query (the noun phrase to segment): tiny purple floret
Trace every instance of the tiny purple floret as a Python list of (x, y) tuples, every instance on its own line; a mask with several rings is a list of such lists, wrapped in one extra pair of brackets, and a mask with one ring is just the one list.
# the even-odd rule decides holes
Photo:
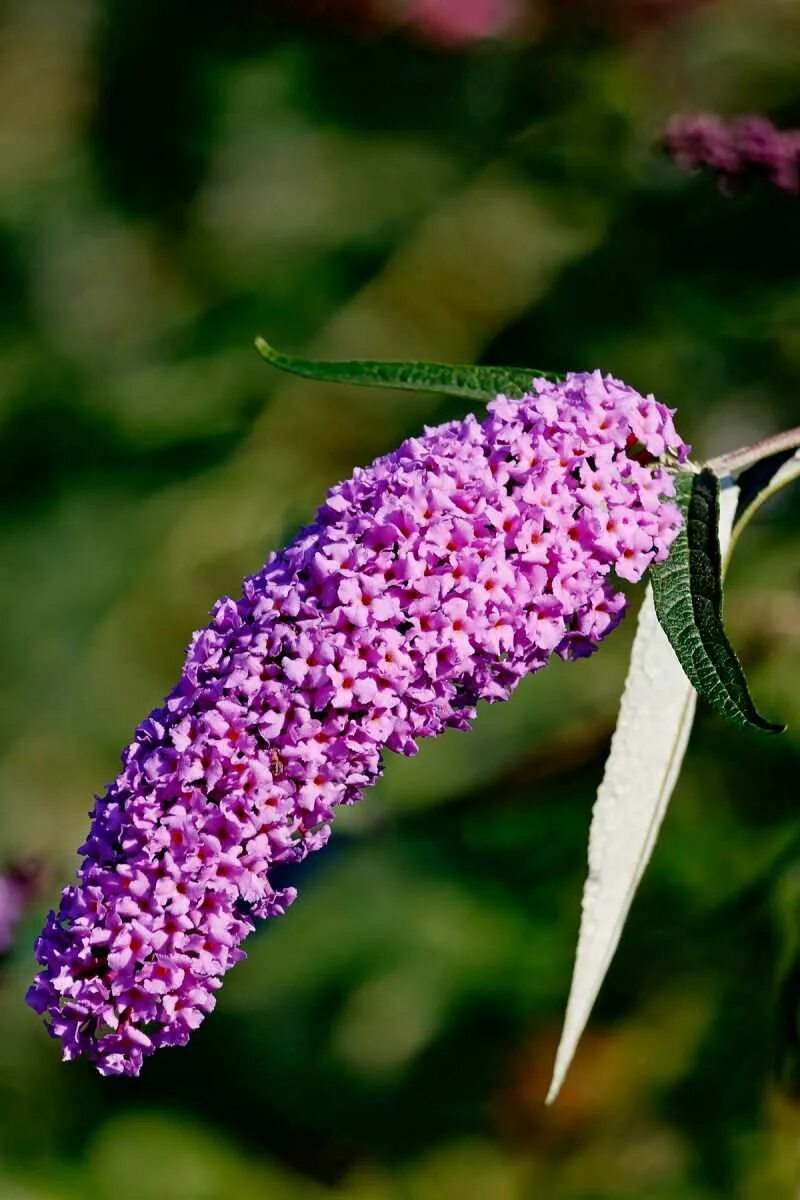
[(225, 972), (245, 956), (241, 947), (259, 919), (282, 913), (295, 897), (294, 889), (272, 886), (271, 871), (325, 845), (336, 807), (354, 803), (381, 773), (383, 750), (414, 755), (420, 738), (470, 726), (479, 700), (504, 701), (523, 677), (544, 667), (554, 653), (568, 660), (589, 655), (620, 621), (626, 602), (613, 577), (637, 582), (652, 562), (664, 560), (680, 525), (671, 474), (657, 461), (668, 453), (683, 462), (688, 451), (673, 427), (672, 410), (599, 373), (571, 375), (558, 384), (537, 380), (522, 401), (496, 397), (482, 423), (472, 416), (426, 431), (331, 490), (314, 523), (244, 583), (241, 599), (220, 599), (209, 625), (193, 636), (180, 681), (162, 705), (143, 721), (123, 756), (121, 772), (95, 806), (76, 884), (65, 889), (35, 946), (41, 970), (27, 996), (68, 1059), (86, 1056), (102, 1074), (138, 1074), (144, 1058), (160, 1047), (183, 1045), (213, 1007)]

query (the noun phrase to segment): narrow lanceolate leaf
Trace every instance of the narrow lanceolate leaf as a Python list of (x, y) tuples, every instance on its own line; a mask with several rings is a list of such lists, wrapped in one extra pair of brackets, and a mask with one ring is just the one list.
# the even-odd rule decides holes
[(771, 733), (781, 733), (785, 727), (768, 721), (759, 714), (750, 695), (744, 672), (725, 632), (722, 617), (722, 557), (718, 533), (719, 517), (719, 478), (707, 467), (698, 474), (681, 473), (677, 478), (677, 500), (684, 514), (684, 525), (673, 546), (668, 560), (652, 569), (652, 587), (657, 616), (686, 674), (700, 696), (707, 700), (715, 710), (735, 724)]
[(280, 370), (314, 380), (413, 391), (434, 392), (451, 396), (487, 402), (499, 394), (517, 398), (530, 391), (534, 377), (560, 378), (556, 375), (532, 369), (485, 366), (456, 366), (432, 363), (373, 361), (360, 360), (333, 362), (311, 361), (283, 354), (272, 347), (262, 338), (257, 338), (255, 344), (260, 355), (269, 363)]
[[(589, 872), (584, 891), (580, 936), (566, 1016), (547, 1101), (551, 1103), (558, 1095), (615, 952), (640, 881), (649, 860), (684, 759), (698, 697), (658, 621), (650, 587), (640, 615), (615, 735), (593, 812), (589, 852)], [(736, 538), (764, 501), (800, 477), (800, 451), (784, 450), (748, 467), (734, 483), (726, 481), (719, 496), (719, 548), (723, 574)]]
[[(566, 1016), (547, 1101), (551, 1103), (559, 1092), (615, 952), (643, 872), (649, 860), (684, 759), (694, 717), (697, 696), (658, 621), (649, 587), (640, 614), (615, 734), (593, 812), (589, 849), (589, 872), (584, 890), (580, 934)], [(739, 491), (732, 485), (722, 492), (719, 533), (723, 556), (727, 553)]]

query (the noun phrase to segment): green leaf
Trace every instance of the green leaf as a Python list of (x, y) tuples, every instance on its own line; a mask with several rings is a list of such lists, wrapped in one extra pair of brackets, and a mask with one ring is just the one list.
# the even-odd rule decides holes
[(271, 365), (284, 371), (313, 380), (414, 391), (435, 392), (446, 395), (487, 402), (501, 393), (511, 397), (519, 397), (530, 390), (534, 376), (555, 379), (559, 376), (531, 369), (484, 366), (455, 366), (435, 363), (368, 361), (363, 360), (332, 362), (310, 361), (283, 354), (259, 337), (255, 343), (258, 353)]
[(725, 632), (722, 617), (722, 562), (719, 541), (719, 478), (707, 467), (698, 474), (681, 473), (676, 478), (677, 500), (684, 516), (684, 522), (667, 561), (652, 569), (652, 585), (657, 616), (687, 676), (697, 691), (716, 711), (735, 724), (771, 733), (781, 733), (785, 727), (768, 721), (759, 714), (751, 698), (744, 672)]

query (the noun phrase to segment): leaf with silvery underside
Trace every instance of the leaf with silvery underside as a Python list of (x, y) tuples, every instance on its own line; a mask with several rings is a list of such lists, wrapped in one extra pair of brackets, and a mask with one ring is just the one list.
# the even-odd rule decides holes
[[(567, 1009), (547, 1100), (551, 1104), (558, 1095), (614, 955), (643, 873), (651, 856), (686, 754), (698, 698), (657, 619), (650, 585), (641, 608), (617, 724), (605, 770), (593, 810), (589, 847), (589, 872), (584, 889), (580, 933)], [(719, 531), (722, 559), (726, 561), (740, 490), (733, 484), (726, 487), (721, 498)]]
[(677, 501), (685, 519), (667, 561), (653, 568), (651, 574), (655, 608), (660, 622), (687, 676), (699, 694), (719, 713), (734, 724), (770, 733), (781, 733), (785, 727), (767, 720), (760, 715), (750, 695), (744, 672), (725, 631), (722, 618), (722, 559), (719, 542), (719, 479), (712, 470), (706, 468), (696, 474), (681, 473), (676, 478)]
[[(641, 610), (616, 730), (593, 812), (589, 851), (589, 872), (584, 891), (580, 933), (567, 1010), (547, 1100), (551, 1104), (558, 1095), (614, 955), (639, 884), (652, 852), (685, 756), (698, 697), (658, 621), (650, 586)], [(726, 477), (719, 499), (719, 547), (723, 573), (736, 538), (766, 500), (800, 477), (800, 451), (792, 447), (750, 462), (734, 481)]]
[(532, 369), (468, 365), (460, 366), (432, 363), (355, 360), (351, 361), (313, 361), (283, 354), (271, 346), (262, 338), (257, 338), (255, 344), (260, 355), (271, 365), (286, 372), (318, 381), (413, 391), (432, 392), (455, 397), (486, 402), (501, 394), (515, 398), (531, 391), (534, 377), (557, 379), (561, 376)]

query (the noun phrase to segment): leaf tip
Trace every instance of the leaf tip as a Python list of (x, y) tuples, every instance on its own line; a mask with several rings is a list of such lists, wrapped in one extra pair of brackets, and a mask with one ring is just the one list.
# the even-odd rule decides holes
[[(563, 1030), (553, 1065), (553, 1073), (545, 1099), (545, 1103), (549, 1109), (558, 1099), (564, 1086), (564, 1081), (569, 1070), (583, 1032), (586, 1022), (578, 1027), (572, 1024), (570, 1010), (571, 1006), (567, 1006), (567, 1013)], [(575, 1003), (571, 995), (571, 1003)]]
[(255, 347), (260, 356), (267, 362), (274, 363), (278, 355), (276, 350), (261, 336), (256, 336), (254, 343)]
[(757, 708), (753, 705), (752, 709), (747, 715), (747, 720), (738, 722), (759, 733), (775, 736), (780, 735), (786, 732), (788, 727), (787, 723), (770, 721), (759, 712)]

